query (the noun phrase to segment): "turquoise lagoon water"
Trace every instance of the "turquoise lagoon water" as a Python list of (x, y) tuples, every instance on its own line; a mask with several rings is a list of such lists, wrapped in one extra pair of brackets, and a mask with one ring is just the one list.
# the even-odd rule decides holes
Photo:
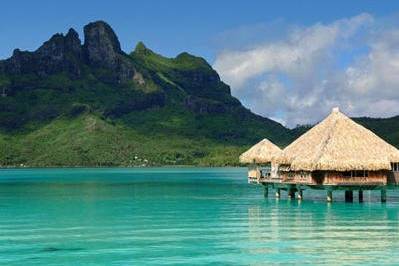
[(231, 265), (300, 264), (399, 264), (399, 191), (388, 191), (388, 201), (385, 205), (379, 202), (378, 193), (365, 193), (365, 203), (343, 203), (343, 192), (334, 194), (336, 202), (327, 205), (325, 195), (322, 191), (304, 191), (304, 200), (299, 204), (296, 200), (288, 201), (284, 193), (279, 201), (271, 197), (264, 199), (262, 188), (246, 184), (246, 168), (153, 168), (149, 169), (46, 169), (0, 170), (0, 265)]

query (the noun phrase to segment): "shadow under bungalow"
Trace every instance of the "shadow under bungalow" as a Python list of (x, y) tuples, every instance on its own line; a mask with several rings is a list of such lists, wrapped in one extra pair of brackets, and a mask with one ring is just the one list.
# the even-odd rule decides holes
[(386, 202), (386, 189), (399, 185), (399, 150), (385, 141), (369, 130), (358, 124), (340, 112), (338, 108), (334, 108), (329, 116), (282, 150), (267, 139), (262, 140), (240, 156), (240, 162), (249, 164), (248, 175), (248, 182), (264, 185), (265, 189), (265, 196), (267, 196), (269, 188), (274, 188), (276, 192), (276, 197), (280, 197), (281, 190), (287, 191), (289, 198), (295, 198), (296, 193), (299, 200), (303, 199), (303, 190), (309, 188), (326, 190), (327, 201), (332, 202), (334, 190), (345, 190), (345, 201), (353, 201), (353, 191), (358, 191), (359, 201), (363, 201), (363, 190), (381, 190), (381, 201)]

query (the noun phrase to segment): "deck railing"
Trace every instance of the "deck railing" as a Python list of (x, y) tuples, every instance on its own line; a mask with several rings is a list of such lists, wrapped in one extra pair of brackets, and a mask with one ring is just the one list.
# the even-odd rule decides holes
[(251, 183), (255, 183), (274, 182), (279, 182), (280, 180), (280, 178), (276, 176), (277, 177), (272, 176), (271, 172), (272, 171), (268, 168), (264, 169), (255, 169), (249, 170), (248, 175), (248, 182)]

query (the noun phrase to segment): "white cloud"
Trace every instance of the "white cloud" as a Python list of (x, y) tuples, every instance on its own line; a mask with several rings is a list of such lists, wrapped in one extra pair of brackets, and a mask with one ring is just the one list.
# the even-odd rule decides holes
[(369, 14), (361, 14), (351, 18), (338, 20), (328, 24), (319, 23), (308, 27), (293, 26), (283, 38), (265, 43), (260, 43), (246, 50), (227, 50), (220, 53), (214, 63), (214, 68), (218, 71), (225, 82), (231, 85), (233, 94), (243, 101), (243, 103), (257, 113), (282, 121), (289, 126), (307, 123), (315, 123), (328, 113), (333, 106), (340, 106), (348, 115), (361, 116), (390, 116), (399, 114), (399, 31), (388, 27), (378, 30), (376, 20)]
[(361, 57), (352, 65), (347, 68), (345, 72), (345, 80), (346, 84), (344, 84), (345, 92), (350, 102), (350, 111), (355, 115), (382, 116), (391, 116), (399, 114), (399, 30), (388, 30), (378, 34), (369, 42), (370, 52), (365, 56)]

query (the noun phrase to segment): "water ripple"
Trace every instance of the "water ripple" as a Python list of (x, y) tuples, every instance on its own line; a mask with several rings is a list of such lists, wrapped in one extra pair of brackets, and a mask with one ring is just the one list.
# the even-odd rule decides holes
[(344, 204), (342, 193), (335, 193), (336, 203), (326, 204), (324, 191), (305, 191), (305, 200), (301, 202), (285, 200), (263, 199), (261, 188), (246, 185), (245, 169), (198, 169), (182, 170), (181, 169), (123, 169), (103, 170), (99, 169), (9, 170), (0, 172), (0, 265), (170, 265), (254, 265), (277, 264), (355, 264), (394, 265), (399, 263), (399, 199), (397, 191), (389, 191), (388, 204), (378, 203), (378, 193), (365, 193), (365, 203)]

